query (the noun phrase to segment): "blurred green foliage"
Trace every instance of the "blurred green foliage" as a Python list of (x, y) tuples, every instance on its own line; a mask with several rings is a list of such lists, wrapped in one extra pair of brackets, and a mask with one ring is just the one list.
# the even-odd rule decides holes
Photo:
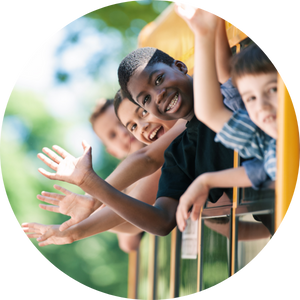
[[(55, 144), (59, 145), (73, 154), (67, 139), (69, 133), (83, 117), (89, 115), (91, 108), (83, 105), (88, 112), (84, 110), (77, 120), (67, 120), (54, 116), (48, 109), (43, 95), (29, 89), (19, 90), (15, 88), (10, 97), (5, 113), (1, 137), (1, 164), (5, 189), (12, 208), (20, 224), (24, 222), (35, 222), (45, 224), (60, 224), (69, 218), (65, 216), (41, 210), (38, 206), (39, 202), (35, 196), (43, 191), (57, 192), (53, 188), (53, 184), (58, 184), (74, 192), (83, 193), (78, 187), (62, 182), (52, 181), (42, 176), (37, 170), (40, 166), (50, 170), (36, 157), (44, 146), (50, 147)], [(128, 256), (119, 249), (116, 235), (109, 233), (103, 233), (68, 245), (60, 246), (52, 245), (45, 247), (38, 247), (36, 240), (31, 240), (35, 247), (56, 267), (74, 279), (94, 289), (110, 294), (123, 297), (127, 297), (127, 288)], [(100, 65), (93, 61), (93, 66), (99, 68), (109, 55), (115, 58), (120, 58), (123, 54), (133, 50), (139, 30), (147, 23), (155, 18), (170, 2), (142, 1), (117, 4), (91, 13), (83, 17), (91, 21), (90, 25), (94, 27), (100, 34), (108, 34), (114, 30), (119, 32), (123, 38), (124, 46), (113, 53), (108, 50), (104, 56), (99, 56)], [(102, 178), (106, 178), (120, 162), (103, 151), (99, 163), (93, 166), (96, 171)], [(63, 42), (57, 54), (58, 56), (67, 48), (80, 42), (80, 32), (76, 35), (73, 31)], [(57, 69), (53, 73), (57, 80), (68, 84), (68, 80), (71, 74), (56, 65)], [(86, 118), (85, 123), (89, 123)]]

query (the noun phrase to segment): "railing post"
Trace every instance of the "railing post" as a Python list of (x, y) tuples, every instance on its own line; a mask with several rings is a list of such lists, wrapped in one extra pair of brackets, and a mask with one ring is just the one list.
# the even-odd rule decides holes
[(179, 296), (179, 287), (180, 267), (180, 262), (181, 242), (181, 232), (179, 231), (177, 227), (175, 227), (172, 232), (171, 235), (171, 250), (170, 271), (170, 298), (180, 297)]
[(127, 297), (130, 299), (137, 299), (137, 292), (138, 272), (138, 264), (139, 254), (139, 250), (135, 251), (131, 251), (128, 256), (129, 260), (128, 265), (128, 290)]

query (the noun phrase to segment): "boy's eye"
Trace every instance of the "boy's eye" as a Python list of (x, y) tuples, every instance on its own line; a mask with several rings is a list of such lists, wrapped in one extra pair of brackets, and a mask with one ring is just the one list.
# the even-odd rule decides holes
[(116, 137), (116, 133), (114, 132), (110, 132), (109, 134), (109, 138), (112, 139), (114, 139)]
[(252, 97), (248, 97), (246, 100), (246, 102), (250, 102), (255, 100), (257, 98), (254, 96), (250, 96)]
[(277, 87), (272, 87), (274, 88), (270, 88), (269, 92), (272, 93), (277, 93)]
[(143, 99), (142, 104), (144, 105), (150, 100), (150, 96), (148, 95)]
[(163, 75), (159, 75), (156, 79), (155, 81), (155, 85), (159, 85), (161, 82), (163, 78)]
[(130, 127), (130, 130), (131, 132), (135, 130), (137, 126), (138, 125), (134, 124)]
[(146, 116), (148, 113), (146, 110), (143, 110), (142, 113), (142, 117)]

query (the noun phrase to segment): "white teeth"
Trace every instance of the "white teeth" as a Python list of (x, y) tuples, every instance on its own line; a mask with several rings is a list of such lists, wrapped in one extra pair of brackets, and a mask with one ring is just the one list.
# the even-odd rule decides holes
[(155, 137), (157, 133), (160, 129), (162, 126), (159, 127), (152, 132), (149, 138), (150, 138), (151, 141), (154, 137)]
[(174, 107), (177, 103), (178, 99), (178, 93), (176, 93), (175, 97), (174, 97), (168, 106), (166, 110), (167, 111), (168, 111)]

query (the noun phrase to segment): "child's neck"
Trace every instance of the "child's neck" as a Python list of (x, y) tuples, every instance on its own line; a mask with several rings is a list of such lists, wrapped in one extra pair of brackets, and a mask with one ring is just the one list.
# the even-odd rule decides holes
[(192, 121), (190, 120), (194, 117), (195, 113), (194, 115), (194, 110), (192, 109), (189, 114), (182, 118), (187, 121)]

